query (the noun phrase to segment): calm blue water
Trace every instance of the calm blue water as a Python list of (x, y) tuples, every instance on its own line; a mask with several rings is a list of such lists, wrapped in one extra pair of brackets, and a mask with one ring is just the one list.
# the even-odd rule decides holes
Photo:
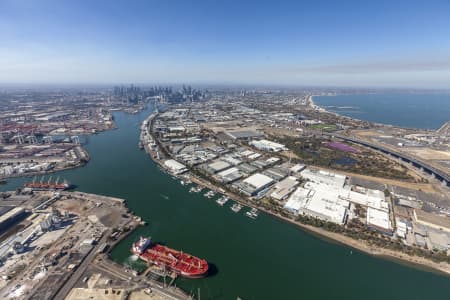
[(450, 94), (363, 94), (359, 95), (318, 96), (314, 96), (314, 102), (330, 111), (350, 117), (373, 122), (395, 125), (402, 127), (429, 129), (436, 129), (446, 122), (450, 120)]

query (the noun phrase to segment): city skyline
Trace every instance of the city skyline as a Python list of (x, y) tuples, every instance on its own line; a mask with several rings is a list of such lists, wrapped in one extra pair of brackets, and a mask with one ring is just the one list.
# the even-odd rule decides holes
[(0, 83), (69, 84), (149, 83), (156, 82), (202, 84), (242, 84), (257, 85), (382, 87), (447, 88), (450, 77), (450, 33), (449, 2), (436, 0), (431, 3), (398, 1), (394, 3), (383, 1), (375, 3), (360, 3), (355, 0), (337, 4), (325, 1), (318, 3), (286, 1), (276, 4), (263, 1), (241, 3), (234, 1), (219, 3), (200, 1), (194, 4), (177, 1), (88, 2), (50, 1), (1, 1), (0, 6)]

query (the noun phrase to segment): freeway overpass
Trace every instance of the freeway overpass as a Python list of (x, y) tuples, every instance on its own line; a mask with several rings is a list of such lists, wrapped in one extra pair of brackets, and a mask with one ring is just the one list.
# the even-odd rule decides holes
[(365, 141), (359, 139), (338, 134), (330, 134), (330, 135), (343, 140), (354, 143), (380, 151), (384, 153), (400, 159), (418, 168), (422, 171), (427, 173), (431, 175), (440, 181), (446, 186), (450, 186), (450, 178), (449, 174), (432, 166), (429, 164), (416, 158), (404, 153), (387, 148), (380, 145)]

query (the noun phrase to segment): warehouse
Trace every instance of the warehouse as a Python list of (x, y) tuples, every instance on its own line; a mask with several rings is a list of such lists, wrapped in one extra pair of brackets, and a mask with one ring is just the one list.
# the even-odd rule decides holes
[(303, 214), (318, 218), (323, 220), (340, 224), (345, 224), (348, 214), (349, 202), (341, 198), (334, 190), (329, 188), (329, 187), (308, 182), (304, 187), (299, 187), (290, 197), (284, 207), (287, 210), (297, 214)]
[(225, 131), (225, 135), (226, 134), (230, 137), (235, 140), (238, 139), (247, 139), (260, 137), (264, 136), (264, 134), (258, 131), (252, 130), (236, 130), (234, 131)]
[(288, 197), (291, 192), (295, 190), (295, 189), (298, 184), (298, 182), (295, 177), (290, 176), (275, 184), (272, 193), (269, 195), (274, 199), (280, 201), (284, 200)]
[(231, 164), (225, 161), (221, 160), (215, 160), (215, 161), (211, 163), (204, 166), (205, 171), (206, 171), (211, 174), (215, 174), (224, 170), (230, 167), (231, 165)]
[(180, 163), (175, 160), (171, 159), (164, 161), (164, 164), (166, 168), (172, 173), (176, 175), (181, 174), (187, 171), (187, 170), (186, 166)]
[(286, 150), (286, 148), (284, 145), (267, 140), (263, 140), (254, 140), (249, 142), (249, 144), (259, 150), (271, 152), (278, 152)]
[(287, 202), (284, 206), (284, 210), (285, 209), (295, 214), (299, 214), (303, 211), (301, 209), (306, 206), (308, 199), (309, 194), (313, 191), (300, 187), (296, 189), (294, 193), (292, 193)]
[(235, 181), (243, 177), (243, 173), (237, 168), (236, 167), (232, 167), (232, 168), (227, 169), (220, 172), (216, 174), (216, 177), (221, 181), (225, 183), (230, 183)]
[(249, 175), (257, 171), (257, 168), (249, 164), (245, 163), (241, 164), (242, 165), (237, 166), (237, 168), (248, 175)]
[(300, 173), (302, 177), (309, 180), (313, 182), (325, 184), (332, 186), (341, 187), (345, 186), (346, 176), (329, 172), (322, 170), (317, 170), (305, 169)]
[(251, 196), (255, 196), (257, 194), (270, 186), (274, 183), (273, 179), (265, 175), (258, 173), (256, 173), (238, 183), (237, 186), (240, 190), (242, 192), (247, 195)]
[(367, 225), (371, 228), (386, 234), (391, 235), (392, 235), (392, 228), (390, 219), (389, 212), (384, 211), (368, 207), (367, 212)]
[(269, 177), (270, 177), (276, 181), (279, 181), (285, 178), (290, 174), (290, 170), (280, 166), (276, 166), (274, 167), (273, 167), (264, 171), (263, 174), (268, 176)]

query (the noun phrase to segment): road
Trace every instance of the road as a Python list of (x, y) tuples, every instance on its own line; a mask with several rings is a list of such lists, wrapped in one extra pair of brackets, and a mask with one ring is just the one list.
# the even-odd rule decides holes
[(450, 186), (450, 176), (446, 173), (423, 161), (408, 154), (403, 153), (378, 144), (376, 144), (353, 137), (346, 136), (335, 133), (330, 133), (327, 135), (331, 135), (337, 138), (359, 144), (394, 156), (400, 158), (405, 161), (425, 170), (427, 172), (433, 175), (443, 182), (445, 185)]
[(107, 241), (108, 236), (110, 236), (111, 232), (110, 230), (106, 230), (102, 237), (98, 242), (91, 250), (88, 254), (79, 265), (76, 270), (72, 273), (67, 281), (66, 281), (53, 298), (53, 299), (58, 300), (64, 300), (70, 292), (71, 290), (81, 277), (93, 260), (97, 254), (97, 251), (101, 245)]

